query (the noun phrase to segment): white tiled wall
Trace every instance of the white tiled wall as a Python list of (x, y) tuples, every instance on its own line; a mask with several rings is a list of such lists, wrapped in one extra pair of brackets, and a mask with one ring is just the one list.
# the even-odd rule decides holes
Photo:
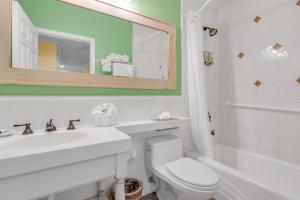
[[(11, 129), (14, 123), (18, 123), (31, 122), (33, 129), (44, 129), (46, 121), (51, 118), (55, 119), (55, 124), (59, 127), (66, 127), (68, 119), (79, 118), (83, 121), (78, 125), (92, 124), (92, 119), (91, 112), (94, 107), (100, 103), (105, 102), (110, 102), (115, 104), (119, 108), (118, 121), (139, 120), (153, 118), (159, 113), (168, 109), (173, 115), (182, 116), (189, 116), (186, 85), (185, 50), (182, 53), (183, 64), (182, 71), (182, 96), (167, 97), (169, 96), (161, 97), (154, 96), (144, 97), (139, 96), (125, 97), (121, 96), (113, 97), (106, 97), (102, 96), (96, 97), (78, 97), (74, 96), (66, 97), (46, 97), (34, 96), (30, 97), (24, 96), (18, 96), (14, 97), (10, 96), (5, 97), (3, 96), (0, 97), (0, 130), (7, 129)], [(151, 136), (151, 133), (146, 133), (139, 136), (133, 136), (133, 146), (136, 151), (136, 159), (128, 161), (128, 176), (140, 178), (144, 181), (144, 187), (143, 194), (145, 195), (153, 191), (154, 188), (149, 184), (147, 178), (148, 174), (144, 166), (144, 148), (145, 138)], [(64, 192), (56, 195), (56, 200), (82, 200), (96, 195), (96, 184), (91, 184), (86, 186), (80, 187), (73, 190)], [(174, 132), (165, 132), (175, 134), (181, 138), (183, 142), (184, 153), (195, 149), (194, 146), (188, 124)], [(18, 129), (19, 133), (23, 130)], [(132, 4), (126, 4), (127, 7)], [(182, 40), (183, 45), (186, 42)], [(130, 7), (129, 9), (134, 9)]]
[[(244, 0), (240, 1), (234, 0), (219, 10), (220, 53), (219, 76), (220, 85), (219, 89), (220, 93), (219, 95), (221, 118), (222, 142), (226, 144), (300, 165), (300, 113), (282, 112), (259, 109), (239, 108), (226, 105), (227, 102), (249, 105), (256, 105), (266, 107), (277, 107), (300, 110), (300, 85), (296, 81), (300, 76), (300, 41), (299, 37), (300, 31), (299, 21), (300, 17), (300, 7), (296, 5), (297, 0)], [(283, 45), (282, 48), (288, 52), (288, 57), (278, 57), (264, 53), (267, 47), (272, 47), (277, 42)], [(263, 18), (258, 24), (253, 21), (257, 15)], [(259, 87), (255, 87), (254, 82), (259, 79), (263, 84)], [(241, 60), (238, 56), (239, 52), (244, 52), (245, 56)], [(208, 77), (212, 82), (213, 77)]]

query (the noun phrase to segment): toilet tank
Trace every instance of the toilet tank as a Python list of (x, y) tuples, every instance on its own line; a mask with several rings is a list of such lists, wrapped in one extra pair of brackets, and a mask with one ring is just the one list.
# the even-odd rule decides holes
[(161, 136), (153, 137), (146, 140), (146, 153), (145, 157), (146, 161), (146, 168), (152, 172), (156, 168), (166, 164), (172, 161), (178, 160), (179, 159), (183, 157), (182, 143), (180, 139), (177, 137), (173, 135), (165, 135)]

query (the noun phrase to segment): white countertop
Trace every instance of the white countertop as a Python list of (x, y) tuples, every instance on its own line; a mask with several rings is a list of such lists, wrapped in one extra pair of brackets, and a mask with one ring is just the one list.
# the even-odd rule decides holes
[(151, 120), (151, 119), (136, 121), (125, 122), (121, 122), (115, 125), (116, 126), (114, 127), (131, 136), (142, 133), (161, 130), (166, 129), (178, 128), (182, 125), (189, 123), (190, 119), (191, 118), (181, 117), (174, 117), (173, 119), (169, 120)]
[(0, 173), (0, 178), (4, 178), (17, 175), (45, 169), (93, 159), (130, 151), (131, 149), (131, 139), (129, 136), (113, 127), (91, 127), (83, 127), (75, 130), (72, 132), (82, 132), (88, 135), (79, 141), (77, 141), (65, 144), (55, 146), (40, 148), (22, 149), (14, 148), (16, 149), (6, 148), (6, 145), (20, 138), (26, 138), (49, 134), (66, 134), (59, 131), (52, 133), (37, 133), (30, 135), (22, 136), (24, 135), (17, 135), (6, 138), (0, 138), (0, 164), (1, 168)]
[[(178, 128), (183, 123), (187, 123), (190, 118), (177, 118), (179, 119), (162, 121), (146, 120), (127, 122), (122, 122), (110, 127), (83, 126), (75, 130), (69, 131), (62, 129), (52, 133), (37, 132), (31, 135), (15, 135), (5, 138), (0, 138), (0, 179), (46, 169), (99, 158), (125, 152), (131, 152), (131, 139), (130, 135), (152, 131), (157, 131), (167, 129)], [(79, 133), (84, 133), (86, 136), (78, 140), (72, 142), (56, 145), (44, 147), (43, 145), (37, 145), (37, 147), (20, 148), (18, 145), (13, 146), (9, 145), (19, 139), (27, 138), (30, 142), (30, 138), (41, 136), (47, 137), (47, 135), (51, 136), (51, 134), (71, 134), (76, 132)]]

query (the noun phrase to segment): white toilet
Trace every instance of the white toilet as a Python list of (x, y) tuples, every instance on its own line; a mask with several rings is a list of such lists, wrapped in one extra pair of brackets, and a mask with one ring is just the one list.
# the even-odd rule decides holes
[(218, 186), (218, 177), (216, 173), (211, 169), (205, 165), (190, 158), (184, 158), (182, 151), (182, 143), (178, 137), (171, 135), (164, 135), (162, 136), (154, 137), (147, 140), (146, 145), (146, 166), (148, 170), (171, 187), (176, 199), (181, 200), (207, 200), (214, 197)]

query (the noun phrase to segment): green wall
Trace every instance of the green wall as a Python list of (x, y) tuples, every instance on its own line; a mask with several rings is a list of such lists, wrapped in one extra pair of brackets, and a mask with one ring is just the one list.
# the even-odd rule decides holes
[[(180, 24), (181, 18), (181, 0), (135, 0), (130, 4), (126, 5), (126, 8), (149, 16), (167, 21), (176, 25), (177, 27), (177, 90), (155, 90), (133, 89), (121, 89), (99, 88), (91, 88), (69, 87), (61, 87), (39, 86), (32, 86), (10, 85), (0, 85), (0, 95), (180, 95), (181, 93), (181, 34), (180, 30), (181, 28)], [(106, 2), (114, 4), (118, 6), (120, 5), (121, 0), (105, 0)], [(42, 0), (35, 0), (40, 1)]]
[[(96, 50), (95, 54), (97, 59), (105, 58), (108, 55), (112, 53), (121, 54), (125, 54), (132, 58), (132, 47), (133, 43), (132, 34), (132, 30), (133, 26), (131, 22), (89, 10), (54, 0), (19, 0), (19, 2), (29, 17), (32, 22), (36, 27), (79, 35), (94, 38), (96, 42)], [(101, 67), (95, 63), (97, 74), (101, 73)]]

